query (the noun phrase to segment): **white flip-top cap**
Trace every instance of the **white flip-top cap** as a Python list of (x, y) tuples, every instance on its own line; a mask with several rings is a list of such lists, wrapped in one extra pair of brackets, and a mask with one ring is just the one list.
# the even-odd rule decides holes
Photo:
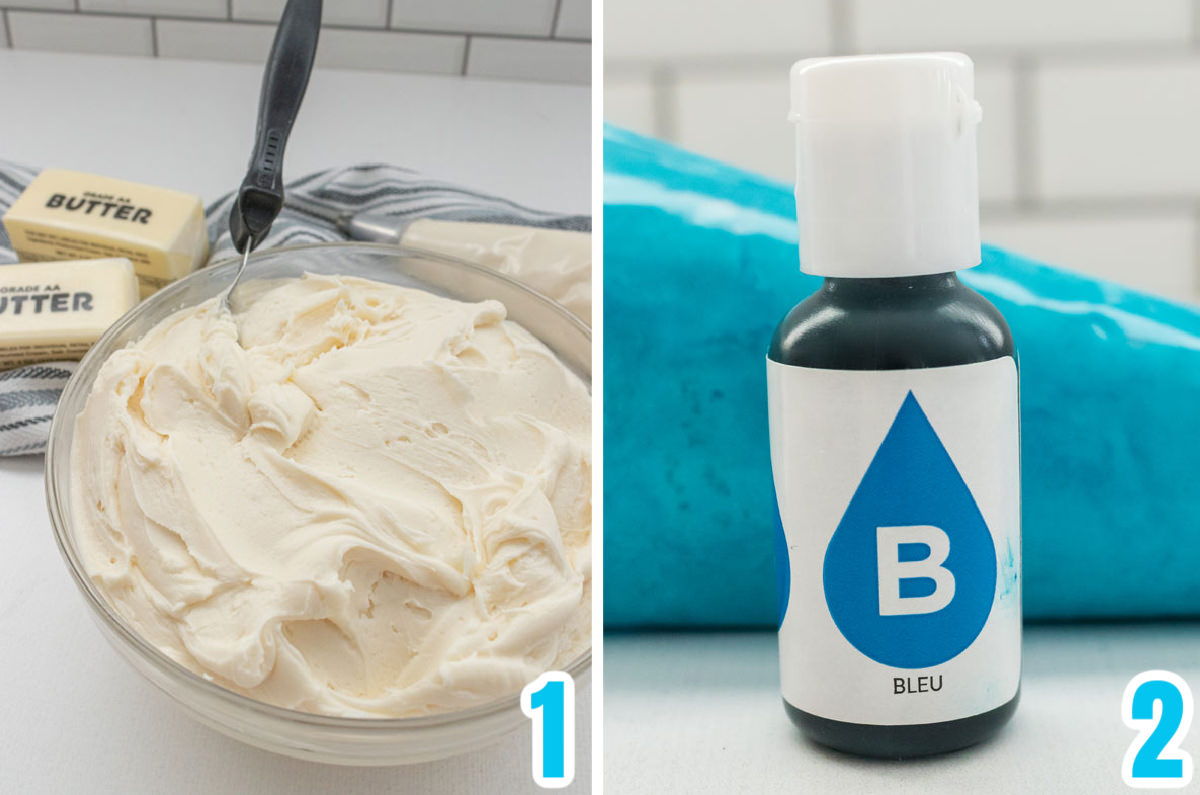
[(980, 262), (976, 128), (983, 113), (974, 98), (973, 62), (966, 56), (953, 52), (807, 59), (791, 67), (791, 120), (797, 124), (797, 178), (796, 197), (802, 270), (819, 276), (894, 277), (938, 273), (972, 267)]

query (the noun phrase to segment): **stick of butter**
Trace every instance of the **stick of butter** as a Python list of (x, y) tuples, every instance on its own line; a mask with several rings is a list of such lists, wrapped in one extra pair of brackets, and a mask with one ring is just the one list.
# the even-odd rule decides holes
[(107, 259), (12, 265), (0, 265), (0, 369), (52, 360), (79, 359), (113, 322), (139, 302), (139, 282), (132, 264), (128, 259)]
[(181, 192), (65, 170), (46, 169), (37, 176), (2, 217), (14, 250), (22, 262), (31, 262), (123, 257), (132, 261), (140, 281), (143, 297), (200, 267), (208, 258), (208, 234), (200, 199)]

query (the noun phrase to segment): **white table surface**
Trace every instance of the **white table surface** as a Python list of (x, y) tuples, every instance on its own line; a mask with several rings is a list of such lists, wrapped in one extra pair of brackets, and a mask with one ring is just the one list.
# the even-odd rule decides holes
[[(784, 713), (779, 694), (776, 640), (774, 633), (714, 634), (608, 635), (604, 644), (604, 687), (605, 787), (607, 792), (796, 794), (837, 792), (929, 795), (933, 793), (1127, 793), (1119, 771), (1125, 751), (1136, 734), (1120, 720), (1121, 697), (1128, 680), (1145, 669), (1174, 670), (1200, 694), (1200, 624), (1051, 625), (1026, 627), (1021, 705), (1011, 723), (991, 742), (940, 757), (902, 762), (858, 759), (822, 748), (801, 738)], [(1195, 725), (1182, 746), (1200, 764), (1200, 725)]]
[[(590, 88), (575, 86), (318, 68), (314, 73), (285, 154), (285, 179), (331, 167), (378, 161), (410, 167), (431, 176), (490, 192), (547, 211), (590, 213)], [(33, 166), (68, 168), (183, 190), (211, 201), (240, 186), (252, 147), (262, 69), (254, 65), (0, 50), (0, 157)]]
[[(0, 572), (0, 792), (125, 793), (424, 793), (531, 792), (528, 732), (520, 731), (485, 752), (405, 769), (344, 768), (304, 763), (248, 747), (192, 722), (137, 676), (101, 639), (56, 550), (44, 506), (41, 456), (0, 460), (0, 534), (6, 545)], [(590, 93), (588, 88), (318, 69), (287, 152), (287, 174), (298, 176), (320, 168), (376, 160), (408, 166), (433, 176), (499, 194), (544, 210), (590, 212)], [(239, 185), (251, 144), (261, 69), (248, 65), (0, 51), (0, 158), (28, 164), (83, 170), (195, 192), (208, 202)], [(590, 688), (581, 688), (575, 793), (590, 790)]]

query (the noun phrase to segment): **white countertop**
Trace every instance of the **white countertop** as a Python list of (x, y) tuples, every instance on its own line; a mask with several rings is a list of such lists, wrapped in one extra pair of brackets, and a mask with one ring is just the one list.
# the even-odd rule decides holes
[[(531, 792), (528, 732), (520, 731), (485, 752), (427, 765), (386, 769), (344, 768), (303, 763), (248, 747), (194, 723), (138, 677), (101, 639), (58, 554), (44, 506), (41, 456), (0, 460), (0, 528), (10, 551), (0, 558), (0, 759), (0, 790), (7, 792), (172, 793), (252, 792), (256, 793)], [(431, 176), (492, 192), (541, 209), (586, 213), (590, 205), (590, 91), (583, 87), (318, 69), (287, 152), (287, 175), (367, 161), (383, 161), (415, 168)], [(261, 69), (247, 65), (0, 51), (0, 158), (32, 165), (77, 169), (190, 191), (210, 201), (239, 185), (252, 141)], [(568, 792), (590, 790), (590, 688), (581, 688), (576, 783)]]
[[(604, 644), (605, 788), (609, 792), (798, 794), (835, 792), (929, 795), (936, 793), (1128, 793), (1119, 773), (1124, 753), (1136, 734), (1121, 722), (1120, 707), (1125, 684), (1139, 671), (1154, 669), (1173, 670), (1200, 693), (1200, 623), (1054, 625), (1026, 627), (1021, 702), (1012, 722), (991, 742), (940, 757), (902, 762), (859, 759), (825, 749), (801, 738), (784, 713), (779, 692), (775, 633), (714, 634), (608, 635)], [(1200, 725), (1195, 725), (1182, 745), (1200, 763)]]
[[(286, 151), (285, 178), (327, 168), (376, 161), (409, 167), (440, 179), (491, 192), (538, 209), (572, 213), (590, 213), (590, 89), (586, 87), (346, 70), (316, 69)], [(32, 166), (70, 168), (199, 194), (207, 203), (240, 186), (252, 147), (262, 69), (257, 65), (0, 50), (0, 158)]]

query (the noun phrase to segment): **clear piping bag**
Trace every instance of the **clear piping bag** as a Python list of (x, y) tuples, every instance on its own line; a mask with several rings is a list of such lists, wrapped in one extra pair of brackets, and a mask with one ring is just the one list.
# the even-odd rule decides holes
[(364, 212), (346, 213), (303, 197), (288, 195), (286, 205), (334, 224), (344, 233), (355, 240), (389, 243), (469, 261), (509, 275), (559, 303), (586, 323), (591, 324), (591, 234), (583, 232), (505, 224), (442, 220), (431, 218), (400, 218)]

